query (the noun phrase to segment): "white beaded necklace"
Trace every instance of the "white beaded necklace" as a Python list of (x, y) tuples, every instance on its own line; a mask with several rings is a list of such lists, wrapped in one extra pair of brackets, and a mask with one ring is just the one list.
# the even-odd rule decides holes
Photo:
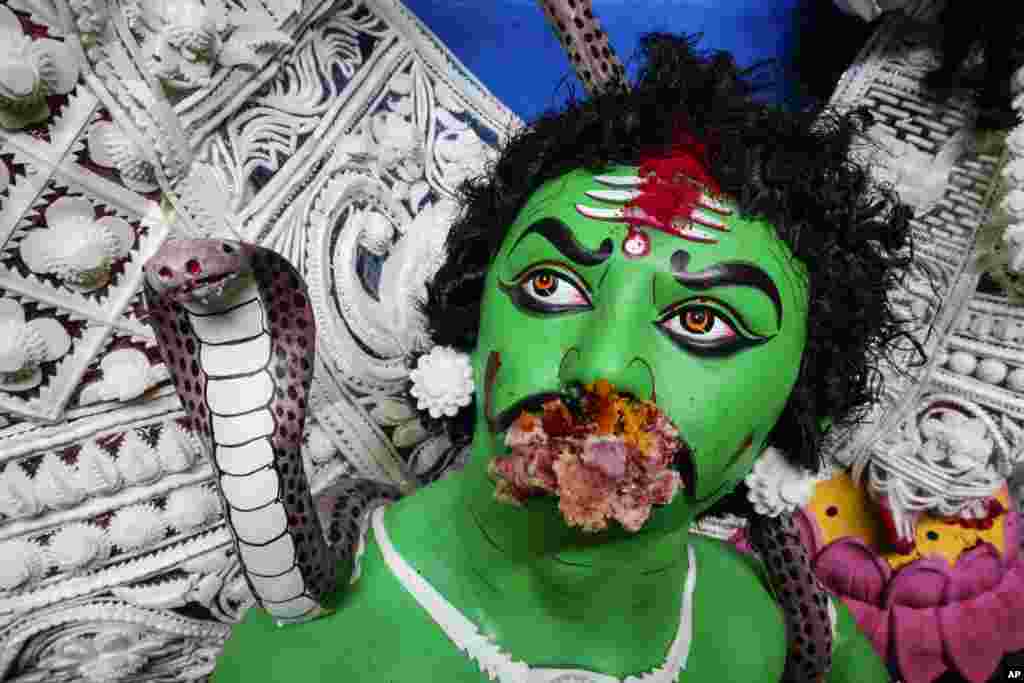
[(385, 562), (395, 577), (440, 627), (459, 650), (465, 652), (490, 679), (505, 683), (676, 683), (679, 675), (685, 668), (692, 637), (692, 605), (697, 573), (695, 553), (691, 545), (687, 547), (689, 565), (685, 582), (678, 630), (662, 666), (650, 672), (621, 679), (604, 674), (575, 669), (532, 668), (524, 662), (516, 661), (483, 635), (476, 626), (450, 603), (400, 556), (392, 544), (383, 522), (384, 508), (377, 508), (372, 514), (374, 535)]

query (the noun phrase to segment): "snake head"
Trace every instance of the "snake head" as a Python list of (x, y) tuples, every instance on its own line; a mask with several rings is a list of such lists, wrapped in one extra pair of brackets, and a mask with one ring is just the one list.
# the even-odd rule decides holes
[(144, 274), (147, 283), (157, 295), (181, 303), (195, 302), (208, 303), (226, 298), (235, 289), (235, 285), (246, 281), (252, 273), (250, 256), (254, 250), (250, 245), (236, 241), (216, 239), (166, 240), (159, 250), (144, 266)]

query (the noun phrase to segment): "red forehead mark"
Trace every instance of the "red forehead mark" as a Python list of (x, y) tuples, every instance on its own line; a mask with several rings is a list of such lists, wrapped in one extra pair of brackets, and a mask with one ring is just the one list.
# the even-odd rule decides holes
[(650, 239), (646, 233), (639, 229), (631, 226), (626, 238), (623, 240), (622, 247), (623, 252), (627, 258), (642, 258), (650, 253)]

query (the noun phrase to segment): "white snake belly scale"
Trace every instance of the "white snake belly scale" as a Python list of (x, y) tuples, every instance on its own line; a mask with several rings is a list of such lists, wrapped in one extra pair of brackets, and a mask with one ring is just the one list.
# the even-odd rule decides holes
[(309, 387), (315, 358), (315, 321), (302, 278), (284, 258), (274, 252), (248, 244), (223, 240), (169, 240), (145, 266), (145, 297), (158, 343), (182, 402), (213, 464), (218, 489), (243, 572), (258, 603), (280, 623), (308, 621), (330, 611), (337, 586), (351, 577), (361, 528), (373, 506), (398, 497), (396, 487), (367, 480), (344, 480), (313, 500), (302, 464), (301, 451)]

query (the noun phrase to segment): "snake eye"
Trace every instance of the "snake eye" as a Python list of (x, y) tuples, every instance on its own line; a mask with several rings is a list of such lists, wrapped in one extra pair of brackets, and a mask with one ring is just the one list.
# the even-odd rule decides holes
[(188, 272), (193, 275), (196, 275), (201, 272), (202, 269), (200, 263), (195, 259), (191, 259), (185, 263)]
[(229, 254), (234, 253), (235, 249), (230, 245), (226, 243), (225, 243), (223, 244), (222, 245), (222, 249), (224, 253)]

